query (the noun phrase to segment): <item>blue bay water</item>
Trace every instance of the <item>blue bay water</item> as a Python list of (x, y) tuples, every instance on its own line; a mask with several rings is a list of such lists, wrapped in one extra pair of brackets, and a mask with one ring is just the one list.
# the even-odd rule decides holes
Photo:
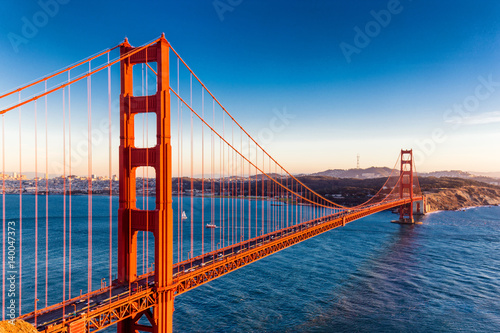
[[(318, 236), (245, 267), (180, 296), (175, 299), (174, 328), (176, 332), (454, 332), (500, 332), (500, 207), (480, 207), (461, 212), (439, 212), (425, 216), (422, 225), (408, 226), (388, 223), (396, 216), (388, 212), (379, 213)], [(72, 295), (78, 294), (80, 289), (86, 290), (87, 274), (86, 256), (81, 256), (87, 249), (87, 197), (73, 195), (73, 251), (80, 254), (79, 260), (73, 259)], [(93, 196), (94, 289), (99, 286), (100, 278), (108, 276), (109, 197)], [(33, 309), (29, 295), (33, 291), (33, 268), (34, 213), (33, 196), (23, 196), (23, 312)], [(62, 252), (62, 200), (57, 196), (49, 196), (50, 212), (49, 228), (51, 241), (48, 256), (58, 257)], [(16, 220), (17, 196), (12, 196), (6, 203), (8, 220)], [(61, 285), (49, 284), (49, 303), (60, 301)], [(62, 276), (62, 262), (50, 263), (49, 276)], [(40, 257), (44, 261), (44, 220), (40, 224)], [(39, 278), (39, 297), (43, 306), (45, 282)], [(44, 263), (39, 266), (39, 276), (45, 276)], [(45, 201), (40, 199), (38, 212), (43, 212)], [(116, 222), (113, 218), (113, 239), (116, 240)], [(117, 200), (113, 197), (113, 208), (117, 209)]]
[(177, 332), (500, 332), (500, 207), (482, 207), (460, 212), (438, 212), (424, 217), (422, 225), (408, 226), (388, 223), (395, 215), (383, 212), (352, 223), (343, 228), (325, 233), (239, 270), (177, 298), (174, 325)]

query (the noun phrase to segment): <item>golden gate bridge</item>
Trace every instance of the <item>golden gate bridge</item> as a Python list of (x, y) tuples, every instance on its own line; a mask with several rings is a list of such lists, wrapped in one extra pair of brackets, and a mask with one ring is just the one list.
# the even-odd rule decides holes
[[(41, 332), (94, 332), (116, 324), (118, 332), (171, 332), (175, 297), (217, 278), (293, 245), (366, 216), (389, 209), (398, 209), (400, 223), (413, 223), (413, 211), (423, 211), (424, 201), (417, 178), (411, 150), (402, 150), (391, 174), (377, 193), (360, 205), (346, 207), (321, 196), (282, 166), (237, 122), (163, 36), (139, 47), (132, 47), (127, 41), (89, 57), (68, 67), (0, 96), (2, 121), (2, 320), (11, 319), (13, 314), (35, 326)], [(119, 113), (119, 149), (117, 162), (113, 140), (113, 113)], [(103, 219), (101, 207), (94, 207), (97, 194), (108, 196), (107, 214)], [(118, 204), (113, 203), (113, 171), (119, 169)], [(77, 210), (85, 212), (85, 231), (76, 230)], [(106, 185), (97, 187), (94, 174), (96, 170), (107, 174)], [(22, 176), (23, 170), (34, 170), (34, 179), (28, 182)], [(95, 117), (107, 120), (96, 135)], [(85, 169), (88, 175), (77, 182), (74, 173)], [(13, 298), (7, 293), (10, 283), (17, 286)], [(18, 178), (6, 176), (6, 167), (17, 172)], [(119, 88), (119, 105), (113, 102), (113, 91)], [(112, 77), (119, 72), (120, 85), (112, 85)], [(75, 133), (86, 121), (87, 133)], [(55, 170), (62, 175), (52, 179), (48, 175)], [(107, 226), (107, 234), (103, 236), (102, 225)], [(101, 227), (97, 235), (92, 230)], [(8, 308), (14, 302), (15, 310)]]

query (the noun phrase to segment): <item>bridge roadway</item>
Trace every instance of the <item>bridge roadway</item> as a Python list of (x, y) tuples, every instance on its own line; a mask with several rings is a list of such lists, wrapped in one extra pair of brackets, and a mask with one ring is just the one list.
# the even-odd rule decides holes
[[(264, 257), (316, 235), (374, 213), (409, 203), (409, 199), (398, 199), (364, 207), (360, 210), (348, 210), (301, 223), (230, 246), (175, 264), (173, 269), (174, 281), (173, 287), (175, 296)], [(72, 299), (36, 311), (36, 326), (39, 331), (48, 332), (70, 332), (70, 327), (79, 323), (87, 325), (89, 333), (114, 324), (119, 321), (143, 311), (154, 305), (157, 292), (154, 281), (154, 271), (138, 277), (138, 281), (128, 284), (120, 284), (115, 280), (112, 285)], [(31, 312), (19, 317), (35, 326), (35, 313)], [(422, 198), (413, 198), (416, 202)]]

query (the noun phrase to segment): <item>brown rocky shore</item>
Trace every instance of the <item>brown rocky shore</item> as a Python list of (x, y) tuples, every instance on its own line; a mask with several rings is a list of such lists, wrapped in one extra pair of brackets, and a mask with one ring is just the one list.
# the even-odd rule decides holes
[(485, 187), (472, 185), (474, 186), (466, 186), (455, 188), (438, 189), (425, 193), (427, 200), (428, 208), (428, 212), (439, 210), (457, 210), (463, 208), (475, 206), (500, 205), (500, 188), (496, 187)]
[(18, 319), (13, 320), (15, 321), (0, 321), (0, 333), (37, 333), (37, 330), (32, 326), (28, 323)]

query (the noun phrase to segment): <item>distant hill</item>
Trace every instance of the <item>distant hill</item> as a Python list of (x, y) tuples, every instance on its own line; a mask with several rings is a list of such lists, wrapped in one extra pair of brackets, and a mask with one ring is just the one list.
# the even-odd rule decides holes
[(438, 171), (426, 173), (418, 173), (419, 177), (424, 177), (447, 178), (459, 178), (471, 180), (490, 184), (495, 185), (500, 185), (500, 178), (492, 178), (496, 173), (474, 173), (466, 172), (458, 170), (451, 170), (449, 171)]
[(379, 178), (383, 177), (387, 178), (391, 173), (392, 169), (385, 167), (371, 167), (364, 169), (332, 169), (324, 171), (311, 174), (309, 176), (333, 177), (336, 178), (353, 178), (364, 179)]
[(419, 173), (419, 176), (424, 177), (436, 177), (438, 178), (443, 177), (464, 178), (470, 178), (475, 176), (469, 172), (465, 172), (460, 170), (451, 170), (449, 171), (436, 171), (425, 173)]
[(474, 175), (477, 176), (488, 177), (492, 178), (496, 178), (500, 179), (500, 172), (477, 172), (469, 171), (469, 173)]
[[(308, 176), (331, 177), (345, 179), (343, 178), (362, 179), (387, 178), (391, 174), (391, 169), (387, 167), (372, 167), (364, 169), (332, 169), (307, 175), (299, 175), (302, 176)], [(487, 173), (475, 172), (467, 172), (459, 170), (446, 170), (442, 171), (436, 171), (425, 173), (418, 173), (419, 177), (450, 178), (459, 178), (492, 184), (493, 185), (500, 185), (500, 173), (491, 172)]]

